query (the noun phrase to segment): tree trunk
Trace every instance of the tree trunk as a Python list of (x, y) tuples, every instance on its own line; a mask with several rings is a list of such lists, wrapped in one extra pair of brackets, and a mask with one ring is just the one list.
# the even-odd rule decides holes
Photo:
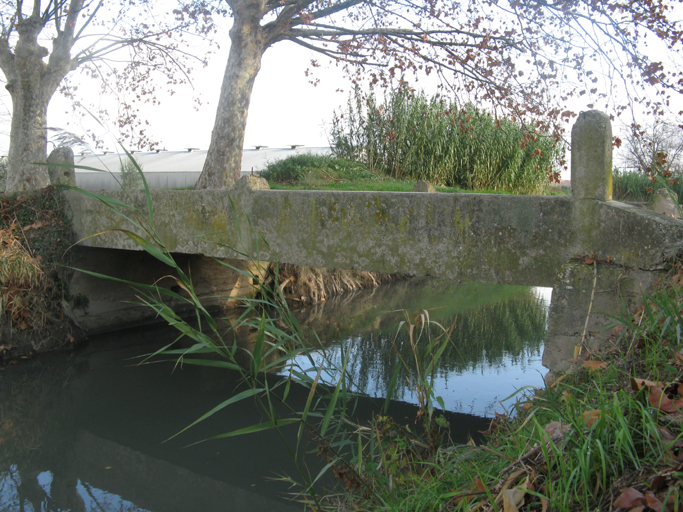
[(12, 102), (13, 106), (10, 136), (10, 142), (6, 186), (6, 192), (15, 192), (43, 188), (49, 185), (48, 166), (38, 164), (46, 162), (47, 150), (47, 132), (46, 115), (48, 99), (45, 99), (40, 82), (23, 81), (12, 91)]
[(261, 13), (257, 9), (258, 2), (248, 1), (242, 5), (251, 3), (253, 7), (245, 9), (246, 12), (234, 12), (234, 24), (230, 31), (231, 45), (228, 61), (224, 75), (218, 107), (206, 160), (195, 189), (225, 189), (232, 188), (240, 176), (246, 122), (254, 81), (260, 69), (262, 56), (267, 47), (260, 24)]
[(19, 36), (14, 55), (13, 64), (6, 88), (10, 92), (13, 105), (6, 186), (5, 192), (16, 192), (42, 188), (49, 185), (48, 167), (44, 165), (36, 165), (46, 161), (47, 151), (47, 132), (46, 115), (48, 103), (56, 89), (55, 77), (47, 76), (47, 66), (43, 59), (48, 53), (47, 49), (38, 44), (37, 38), (43, 26), (40, 19), (28, 18), (16, 24)]

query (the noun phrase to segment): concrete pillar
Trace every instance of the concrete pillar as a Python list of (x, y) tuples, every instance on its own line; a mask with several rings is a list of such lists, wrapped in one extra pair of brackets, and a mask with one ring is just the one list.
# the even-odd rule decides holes
[[(604, 331), (610, 320), (605, 314), (619, 315), (621, 311), (621, 289), (619, 284), (625, 277), (625, 270), (619, 267), (595, 267), (579, 263), (568, 263), (558, 271), (553, 289), (543, 360), (543, 364), (554, 372), (559, 372), (568, 368), (574, 355), (575, 347), (583, 342), (584, 348), (595, 348), (604, 338)], [(572, 129), (571, 159), (572, 211), (572, 233), (571, 256), (583, 256), (595, 253), (600, 245), (600, 216), (599, 201), (612, 201), (612, 133), (610, 118), (602, 112), (592, 110), (580, 114)]]
[(571, 185), (574, 199), (594, 199), (604, 201), (612, 201), (612, 131), (610, 119), (606, 114), (596, 110), (581, 112), (572, 130), (571, 139)]
[(73, 150), (68, 147), (58, 147), (51, 152), (47, 159), (50, 182), (53, 185), (63, 185), (76, 186), (74, 163), (74, 157)]

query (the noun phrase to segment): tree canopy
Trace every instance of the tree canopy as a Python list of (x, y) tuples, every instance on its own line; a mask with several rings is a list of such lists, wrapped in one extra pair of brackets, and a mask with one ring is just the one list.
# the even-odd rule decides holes
[[(186, 79), (184, 68), (191, 57), (183, 48), (188, 32), (205, 33), (211, 30), (211, 19), (207, 13), (179, 9), (170, 14), (156, 15), (154, 11), (155, 2), (148, 0), (109, 2), (102, 0), (35, 0), (30, 4), (21, 0), (1, 0), (0, 5), (0, 68), (6, 79), (6, 87), (12, 97), (12, 115), (6, 191), (14, 191), (45, 187), (49, 181), (46, 167), (35, 164), (46, 161), (47, 127), (46, 115), (48, 103), (60, 86), (64, 87), (64, 78), (75, 69), (86, 67), (90, 75), (103, 78), (104, 88), (124, 90), (135, 99), (154, 98), (155, 84), (150, 78), (152, 73), (161, 72), (171, 84)], [(136, 122), (134, 109), (127, 105), (122, 110), (122, 125), (137, 126), (137, 136), (144, 139), (144, 132)], [(128, 62), (123, 68), (108, 66), (107, 59)], [(66, 89), (77, 101), (78, 91)]]
[[(538, 129), (548, 130), (578, 114), (567, 107), (572, 97), (590, 98), (586, 108), (600, 108), (615, 116), (636, 105), (649, 115), (661, 115), (682, 86), (679, 50), (682, 32), (675, 18), (675, 0), (652, 0), (633, 2), (594, 0), (467, 0), (456, 2), (436, 0), (226, 0), (234, 23), (230, 32), (231, 48), (223, 82), (209, 153), (198, 188), (227, 188), (238, 178), (246, 119), (252, 87), (260, 68), (262, 54), (273, 44), (287, 40), (339, 62), (354, 79), (368, 78), (373, 83), (384, 84), (414, 75), (439, 73), (458, 98), (477, 104), (483, 104), (527, 124), (534, 123)], [(210, 9), (212, 3), (198, 0), (190, 5)]]
[(662, 119), (657, 122), (651, 123), (646, 126), (632, 126), (630, 131), (626, 136), (621, 158), (621, 165), (625, 170), (650, 173), (654, 170), (662, 171), (666, 169), (679, 177), (683, 171), (683, 130), (676, 124)]

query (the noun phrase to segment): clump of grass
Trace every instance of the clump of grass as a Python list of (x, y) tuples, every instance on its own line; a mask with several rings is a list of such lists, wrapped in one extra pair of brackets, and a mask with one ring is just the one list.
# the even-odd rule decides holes
[(355, 180), (382, 180), (380, 176), (369, 171), (367, 165), (354, 161), (342, 158), (337, 158), (330, 155), (320, 155), (305, 153), (287, 157), (269, 164), (261, 175), (270, 182), (286, 185), (303, 184), (315, 181), (326, 180), (332, 182), (339, 182)]
[(43, 298), (49, 283), (48, 279), (39, 261), (35, 259), (20, 242), (17, 233), (16, 225), (12, 225), (9, 229), (0, 230), (0, 310), (6, 318), (2, 323), (7, 322), (15, 329), (24, 330), (30, 327), (41, 329), (44, 325), (47, 314), (47, 306)]
[(563, 148), (558, 138), (538, 133), (531, 127), (518, 125), (512, 121), (497, 119), (472, 105), (462, 106), (441, 97), (427, 98), (423, 93), (415, 94), (404, 88), (389, 92), (380, 103), (372, 93), (364, 99), (358, 89), (344, 112), (335, 115), (330, 139), (336, 156), (365, 161), (370, 169), (398, 179), (425, 180), (437, 185), (475, 189), (505, 190), (516, 193), (544, 193), (552, 178), (557, 178), (557, 169)]
[[(261, 175), (268, 180), (272, 189), (303, 190), (383, 191), (390, 192), (412, 192), (416, 180), (408, 179), (397, 179), (370, 171), (367, 164), (330, 155), (299, 154), (291, 156), (268, 165)], [(456, 187), (436, 186), (437, 192), (452, 193), (473, 192), (473, 190)], [(475, 192), (485, 193), (504, 194), (509, 192), (503, 190), (483, 189)]]

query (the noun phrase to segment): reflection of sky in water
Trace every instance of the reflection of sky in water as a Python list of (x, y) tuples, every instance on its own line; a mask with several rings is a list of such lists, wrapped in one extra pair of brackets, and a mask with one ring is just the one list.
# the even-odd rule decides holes
[(93, 487), (79, 480), (76, 486), (78, 494), (84, 502), (86, 512), (91, 512), (106, 510), (106, 511), (129, 512), (148, 512), (143, 509), (138, 507), (133, 503), (123, 499), (119, 496)]
[[(0, 472), (0, 512), (67, 512), (52, 503), (51, 489), (53, 474), (49, 471), (42, 472), (36, 477), (38, 485), (44, 492), (44, 496), (31, 496), (33, 503), (25, 497), (22, 504), (19, 489), (22, 483), (21, 477), (15, 464), (6, 472)], [(83, 510), (87, 512), (148, 512), (143, 509), (117, 495), (98, 489), (78, 480), (76, 486), (77, 493), (83, 502)], [(39, 509), (33, 509), (35, 503), (39, 503)]]
[[(445, 372), (437, 371), (434, 380), (435, 395), (442, 398), (447, 410), (491, 417), (495, 412), (503, 412), (505, 408), (514, 402), (514, 398), (503, 404), (498, 402), (509, 397), (525, 386), (533, 386), (540, 387), (544, 386), (543, 375), (547, 372), (541, 362), (543, 349), (542, 344), (538, 350), (524, 350), (520, 353), (508, 353), (494, 362), (484, 362), (473, 368)], [(335, 343), (325, 349), (330, 360), (340, 362), (344, 355), (348, 357), (347, 371), (354, 380), (358, 378), (361, 362), (359, 355), (359, 344), (362, 338), (352, 337), (341, 343)], [(383, 398), (385, 386), (381, 380), (380, 369), (382, 361), (370, 361), (364, 360), (362, 370), (366, 372), (363, 392), (372, 397)], [(323, 363), (323, 350), (310, 353), (312, 361), (302, 355), (294, 359), (293, 363), (314, 379)], [(546, 312), (549, 308), (552, 288), (534, 288), (533, 293), (541, 300)], [(324, 369), (320, 376), (320, 381), (328, 385), (335, 386), (339, 380), (341, 373)], [(417, 403), (417, 399), (410, 389), (403, 388), (398, 390), (394, 398), (412, 403)], [(282, 373), (287, 373), (286, 368)]]

